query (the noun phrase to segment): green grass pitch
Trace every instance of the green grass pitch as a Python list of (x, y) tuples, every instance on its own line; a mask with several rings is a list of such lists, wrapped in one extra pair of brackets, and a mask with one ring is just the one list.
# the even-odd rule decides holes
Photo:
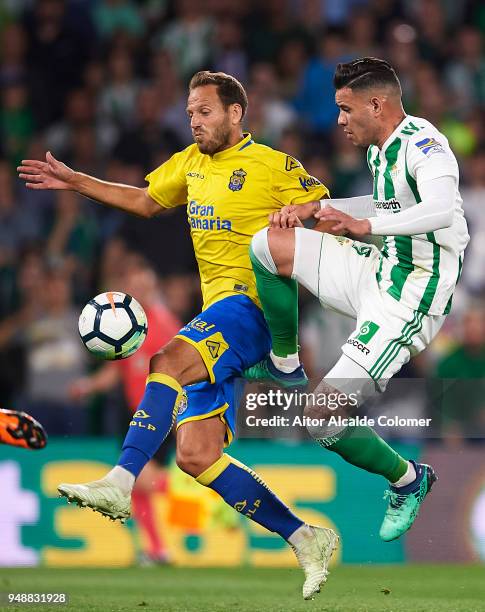
[(328, 583), (314, 601), (305, 602), (301, 597), (302, 573), (297, 569), (213, 569), (144, 568), (122, 569), (0, 569), (0, 591), (4, 594), (11, 591), (34, 592), (67, 592), (70, 598), (69, 605), (7, 605), (2, 601), (0, 609), (8, 612), (34, 610), (105, 612), (147, 610), (170, 612), (194, 611), (201, 612), (254, 612), (261, 609), (265, 612), (313, 611), (336, 612), (483, 612), (485, 608), (485, 570), (483, 566), (414, 565), (410, 566), (341, 566), (331, 572)]

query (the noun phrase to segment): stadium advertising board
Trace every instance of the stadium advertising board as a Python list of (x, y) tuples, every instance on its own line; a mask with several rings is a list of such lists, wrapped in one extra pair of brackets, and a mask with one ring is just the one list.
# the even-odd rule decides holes
[[(125, 525), (110, 522), (96, 513), (67, 504), (57, 497), (56, 485), (63, 481), (82, 482), (100, 478), (117, 458), (118, 440), (79, 439), (67, 442), (52, 440), (42, 454), (9, 448), (0, 448), (0, 480), (4, 486), (3, 502), (0, 508), (1, 531), (0, 566), (38, 565), (55, 566), (129, 566), (135, 564), (140, 538), (131, 520)], [(281, 494), (282, 499), (308, 522), (332, 527), (340, 534), (343, 545), (335, 554), (336, 563), (397, 563), (405, 560), (404, 541), (384, 543), (377, 536), (385, 505), (382, 499), (383, 481), (352, 467), (329, 453), (324, 456), (314, 443), (292, 443), (242, 440), (231, 449), (237, 457), (252, 467)], [(156, 506), (160, 530), (166, 540), (173, 563), (183, 566), (295, 566), (292, 552), (277, 535), (269, 534), (231, 509), (211, 490), (200, 485), (173, 465), (166, 494), (156, 494)]]

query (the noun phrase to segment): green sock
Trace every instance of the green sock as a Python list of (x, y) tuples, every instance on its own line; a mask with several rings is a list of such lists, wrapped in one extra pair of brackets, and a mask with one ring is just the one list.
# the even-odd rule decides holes
[(346, 461), (369, 472), (382, 475), (391, 483), (398, 481), (407, 471), (408, 462), (394, 450), (371, 428), (367, 426), (349, 426), (340, 439), (327, 447), (327, 449), (337, 453)]
[(279, 357), (285, 357), (290, 354), (297, 353), (298, 313), (298, 285), (295, 280), (270, 273), (261, 263), (250, 248), (250, 256), (256, 279), (257, 288), (260, 300), (263, 307), (264, 315), (269, 327), (272, 339), (272, 352)]

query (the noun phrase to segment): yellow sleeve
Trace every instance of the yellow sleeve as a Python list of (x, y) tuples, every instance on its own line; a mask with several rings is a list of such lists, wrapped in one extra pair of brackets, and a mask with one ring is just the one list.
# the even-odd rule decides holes
[(296, 204), (304, 204), (310, 201), (319, 200), (329, 195), (329, 190), (323, 185), (319, 179), (308, 174), (300, 162), (294, 158), (279, 152), (274, 152), (278, 154), (273, 157), (272, 171), (273, 183), (272, 185), (274, 197), (284, 205)]
[(162, 208), (170, 208), (187, 204), (187, 185), (185, 168), (186, 152), (182, 151), (173, 155), (173, 156), (160, 166), (147, 175), (144, 179), (149, 183), (148, 190), (148, 195), (159, 204)]

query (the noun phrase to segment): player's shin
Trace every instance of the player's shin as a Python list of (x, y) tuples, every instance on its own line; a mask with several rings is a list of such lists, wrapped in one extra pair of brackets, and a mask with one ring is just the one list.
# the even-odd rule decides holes
[(384, 476), (390, 482), (396, 482), (408, 471), (408, 462), (385, 442), (370, 426), (348, 426), (342, 433), (338, 440), (326, 446), (324, 439), (319, 442), (329, 450), (338, 454), (347, 462), (366, 471)]
[[(384, 476), (390, 482), (394, 483), (407, 473), (409, 463), (393, 449), (369, 426), (352, 424), (351, 419), (365, 400), (373, 395), (374, 383), (370, 378), (338, 378), (341, 361), (348, 371), (353, 366), (344, 355), (334, 368), (317, 387), (313, 395), (319, 398), (339, 397), (339, 405), (330, 411), (321, 408), (330, 402), (319, 401), (321, 405), (306, 405), (305, 414), (316, 421), (317, 425), (308, 427), (309, 434), (323, 447), (338, 454), (347, 462), (366, 471)], [(357, 370), (354, 375), (363, 376)], [(319, 417), (325, 417), (320, 422)]]
[(261, 525), (270, 531), (277, 533), (286, 540), (300, 527), (304, 524), (267, 486), (258, 475), (249, 468), (226, 454), (223, 454), (216, 462), (196, 478), (198, 482), (216, 491), (227, 503), (238, 511)]
[(178, 404), (183, 392), (181, 387), (177, 381), (168, 375), (154, 373), (149, 375), (143, 398), (131, 420), (129, 429), (124, 441), (121, 455), (118, 462), (118, 466), (128, 471), (136, 478), (146, 464), (153, 456), (169, 433), (176, 419)]
[(277, 269), (271, 256), (267, 242), (267, 230), (262, 230), (253, 237), (250, 254), (251, 261), (256, 278), (258, 293), (270, 331), (272, 339), (272, 351), (275, 356), (286, 357), (297, 353), (298, 313), (298, 286), (295, 280), (278, 275)]

